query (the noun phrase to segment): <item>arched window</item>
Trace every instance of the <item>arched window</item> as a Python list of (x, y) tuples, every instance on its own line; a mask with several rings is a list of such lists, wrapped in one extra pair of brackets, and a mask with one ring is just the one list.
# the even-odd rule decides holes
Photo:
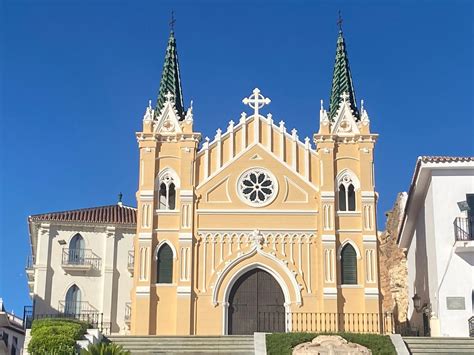
[(66, 314), (75, 315), (79, 314), (81, 311), (81, 292), (77, 285), (73, 284), (68, 290), (66, 295), (65, 306), (65, 312)]
[(346, 190), (344, 185), (340, 183), (339, 188), (339, 210), (341, 211), (345, 211), (347, 210), (346, 195)]
[(165, 243), (159, 248), (157, 255), (157, 283), (172, 283), (173, 269), (173, 252), (170, 246)]
[(341, 284), (357, 284), (357, 255), (355, 250), (353, 246), (348, 243), (343, 248), (341, 252)]
[(338, 193), (338, 211), (356, 211), (356, 201), (355, 186), (358, 186), (356, 179), (352, 172), (346, 171), (341, 174), (337, 179)]
[(159, 198), (159, 202), (158, 209), (163, 210), (174, 210), (176, 206), (176, 191), (175, 184), (173, 178), (169, 174), (165, 174), (160, 181)]
[(80, 265), (84, 263), (85, 255), (85, 242), (82, 236), (78, 233), (72, 238), (69, 245), (68, 260), (69, 264), (78, 264)]

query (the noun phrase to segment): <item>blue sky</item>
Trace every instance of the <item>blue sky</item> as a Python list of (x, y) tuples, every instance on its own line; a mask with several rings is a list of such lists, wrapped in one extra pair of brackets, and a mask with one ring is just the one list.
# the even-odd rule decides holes
[(380, 196), (378, 212), (379, 229), (384, 229), (384, 211), (389, 210), (398, 192), (408, 189), (417, 155), (474, 155), (473, 62), (473, 6), (470, 1), (203, 1), (3, 1), (1, 6), (1, 38), (0, 239), (0, 294), (8, 308), (20, 313), (29, 300), (24, 266), (29, 250), (27, 216), (32, 214), (116, 203), (118, 192), (123, 191), (125, 204), (136, 205), (134, 195), (137, 188), (137, 147), (134, 132), (139, 130), (147, 101), (156, 99), (169, 29), (168, 25), (171, 9), (177, 14), (176, 32), (185, 104), (194, 101), (195, 127), (205, 135), (213, 137), (217, 128), (225, 128), (230, 119), (237, 120), (245, 108), (240, 101), (257, 86), (273, 101), (264, 112), (272, 112), (275, 121), (285, 120), (288, 128), (297, 128), (300, 138), (311, 136), (318, 128), (320, 98), (328, 102), (337, 35), (337, 11), (341, 9), (357, 100), (363, 99), (371, 119), (372, 130), (380, 134), (376, 149), (376, 185)]

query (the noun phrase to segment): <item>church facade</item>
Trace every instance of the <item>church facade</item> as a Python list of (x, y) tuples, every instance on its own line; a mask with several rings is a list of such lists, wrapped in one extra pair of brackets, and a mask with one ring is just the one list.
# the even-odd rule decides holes
[(188, 335), (250, 334), (256, 331), (384, 331), (386, 320), (381, 314), (378, 265), (376, 211), (377, 197), (374, 179), (374, 146), (378, 135), (371, 132), (369, 116), (362, 105), (357, 108), (344, 37), (339, 31), (329, 110), (321, 104), (319, 126), (315, 125), (313, 138), (300, 139), (296, 130), (288, 132), (283, 121), (277, 123), (270, 114), (262, 115), (260, 110), (271, 101), (257, 88), (242, 102), (250, 107), (238, 120), (225, 123), (225, 129), (217, 129), (214, 139), (204, 138), (194, 129), (192, 108), (184, 109), (175, 35), (170, 33), (157, 104), (146, 109), (142, 131), (137, 133), (139, 152), (139, 179), (137, 195), (137, 231), (134, 241), (135, 265), (131, 295), (131, 334)]

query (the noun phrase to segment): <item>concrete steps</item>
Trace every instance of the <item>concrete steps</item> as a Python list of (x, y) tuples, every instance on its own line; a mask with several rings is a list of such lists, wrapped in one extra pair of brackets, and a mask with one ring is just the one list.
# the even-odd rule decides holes
[(444, 355), (453, 354), (474, 354), (474, 338), (441, 337), (403, 337), (403, 339), (412, 354), (446, 354)]
[(121, 345), (133, 354), (205, 354), (221, 354), (244, 355), (254, 354), (254, 336), (248, 336), (108, 336), (108, 339), (114, 343)]

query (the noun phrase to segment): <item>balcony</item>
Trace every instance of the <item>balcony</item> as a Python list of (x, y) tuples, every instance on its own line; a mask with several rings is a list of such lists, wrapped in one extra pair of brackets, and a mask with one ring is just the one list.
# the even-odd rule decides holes
[(130, 325), (131, 319), (131, 302), (127, 302), (126, 304), (125, 302), (125, 312), (124, 319), (126, 324), (129, 325)]
[(58, 312), (61, 314), (69, 315), (92, 314), (98, 313), (98, 310), (94, 307), (87, 301), (74, 301), (60, 300), (58, 306)]
[(101, 259), (97, 255), (93, 253), (91, 249), (75, 249), (63, 248), (62, 257), (62, 268), (66, 271), (72, 272), (73, 271), (82, 271), (86, 272), (92, 269), (100, 269), (100, 263)]
[(30, 297), (33, 297), (34, 291), (35, 273), (34, 264), (35, 264), (33, 256), (28, 256), (27, 259), (26, 263), (25, 270), (27, 277), (29, 292)]
[(471, 219), (464, 217), (457, 217), (454, 221), (455, 248), (456, 252), (474, 252), (474, 222), (471, 216)]
[(128, 253), (127, 269), (132, 277), (134, 273), (134, 251), (132, 250), (131, 249)]

